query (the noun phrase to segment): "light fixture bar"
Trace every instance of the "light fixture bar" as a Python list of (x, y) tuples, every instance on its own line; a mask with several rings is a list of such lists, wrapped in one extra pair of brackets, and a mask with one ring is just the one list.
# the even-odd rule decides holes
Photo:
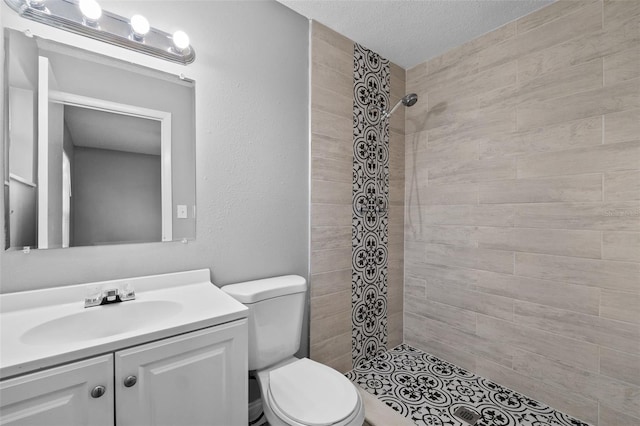
[(144, 37), (133, 37), (130, 20), (116, 14), (103, 10), (99, 18), (95, 21), (87, 20), (80, 10), (78, 0), (40, 0), (36, 1), (22, 0), (5, 0), (6, 3), (22, 17), (121, 47), (170, 61), (185, 64), (192, 63), (195, 59), (195, 52), (191, 44), (184, 48), (175, 47), (172, 35), (151, 26)]

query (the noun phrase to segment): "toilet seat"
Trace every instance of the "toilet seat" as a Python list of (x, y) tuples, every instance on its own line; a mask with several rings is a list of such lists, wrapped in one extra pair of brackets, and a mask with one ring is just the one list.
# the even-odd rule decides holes
[[(345, 377), (334, 369), (306, 358), (283, 364), (267, 372), (259, 372), (260, 377), (268, 376), (268, 385), (263, 387), (263, 397), (273, 413), (284, 423), (294, 426), (336, 426), (349, 425), (359, 417), (363, 417), (362, 401), (354, 385)], [(356, 424), (361, 424), (363, 419), (359, 420)]]

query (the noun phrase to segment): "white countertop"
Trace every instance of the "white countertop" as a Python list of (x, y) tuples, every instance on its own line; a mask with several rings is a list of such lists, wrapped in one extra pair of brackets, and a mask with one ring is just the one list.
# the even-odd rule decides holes
[[(4, 294), (0, 294), (0, 379), (6, 378), (88, 357), (110, 352), (164, 338), (245, 318), (248, 314), (248, 309), (210, 282), (208, 269), (75, 285), (48, 289)], [(135, 290), (137, 299), (116, 304), (84, 308), (84, 298), (94, 288), (117, 288), (129, 283)], [(128, 316), (144, 305), (153, 311), (139, 309), (143, 316), (131, 320), (131, 329), (111, 331), (92, 337), (91, 328), (109, 329), (108, 319), (126, 310)], [(59, 340), (46, 338), (41, 341), (33, 337), (34, 328), (52, 321), (59, 323), (74, 323), (73, 331)], [(81, 322), (84, 317), (100, 323)]]

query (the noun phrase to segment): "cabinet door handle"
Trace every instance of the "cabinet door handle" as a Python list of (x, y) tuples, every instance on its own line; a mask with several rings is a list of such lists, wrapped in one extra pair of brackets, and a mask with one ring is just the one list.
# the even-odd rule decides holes
[(135, 385), (137, 381), (137, 377), (132, 375), (128, 376), (124, 379), (124, 386), (127, 387), (131, 387)]
[(106, 391), (106, 387), (101, 385), (97, 385), (99, 386), (96, 386), (91, 390), (90, 395), (94, 398), (98, 398), (102, 396)]

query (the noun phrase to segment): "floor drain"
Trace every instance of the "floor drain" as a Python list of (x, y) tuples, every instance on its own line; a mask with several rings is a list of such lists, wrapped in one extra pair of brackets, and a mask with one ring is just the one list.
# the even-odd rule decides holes
[(460, 406), (455, 410), (453, 414), (457, 417), (469, 424), (473, 426), (480, 418), (480, 414), (464, 406)]

